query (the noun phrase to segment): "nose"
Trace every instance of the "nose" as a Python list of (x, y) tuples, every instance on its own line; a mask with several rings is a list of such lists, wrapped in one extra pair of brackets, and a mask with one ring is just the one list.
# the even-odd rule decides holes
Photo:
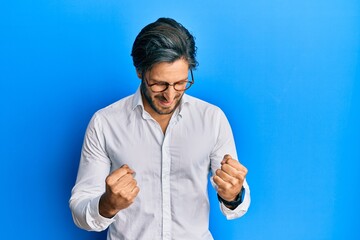
[(164, 97), (169, 101), (170, 99), (170, 101), (174, 99), (177, 93), (176, 89), (175, 91), (173, 84), (172, 87), (170, 84), (167, 89), (162, 93), (164, 93)]

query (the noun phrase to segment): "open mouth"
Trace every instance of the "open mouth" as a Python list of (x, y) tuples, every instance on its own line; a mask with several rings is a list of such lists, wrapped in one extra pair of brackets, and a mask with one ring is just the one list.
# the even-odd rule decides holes
[(170, 102), (165, 100), (166, 101), (162, 100), (159, 100), (160, 105), (166, 107), (170, 107), (173, 103), (173, 101)]

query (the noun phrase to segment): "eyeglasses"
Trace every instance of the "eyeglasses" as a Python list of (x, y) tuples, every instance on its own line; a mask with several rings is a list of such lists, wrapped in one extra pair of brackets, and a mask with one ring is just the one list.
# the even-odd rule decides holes
[(176, 82), (171, 84), (167, 82), (158, 82), (151, 84), (149, 84), (145, 76), (145, 73), (143, 74), (142, 75), (150, 89), (151, 89), (152, 92), (156, 93), (163, 92), (167, 90), (169, 86), (173, 86), (173, 88), (177, 91), (184, 91), (188, 89), (194, 84), (194, 80), (192, 70), (190, 70), (191, 80), (192, 81), (185, 80)]

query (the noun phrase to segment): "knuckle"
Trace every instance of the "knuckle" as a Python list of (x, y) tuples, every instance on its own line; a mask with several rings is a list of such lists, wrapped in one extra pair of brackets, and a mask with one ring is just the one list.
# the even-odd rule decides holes
[(241, 173), (240, 172), (237, 176), (237, 180), (238, 179), (242, 181), (245, 179), (245, 175)]
[(239, 182), (239, 180), (237, 179), (232, 179), (231, 182), (232, 185), (234, 186), (238, 184)]
[(126, 198), (127, 192), (125, 190), (121, 189), (122, 190), (118, 190), (120, 191), (118, 192), (120, 196), (123, 196), (121, 197)]
[(106, 177), (105, 181), (106, 185), (112, 185), (112, 179), (111, 175), (110, 175)]
[(120, 167), (120, 168), (124, 169), (128, 169), (130, 167), (126, 164), (125, 164)]
[(128, 202), (132, 202), (133, 201), (133, 197), (129, 194), (128, 194), (123, 198)]
[(138, 187), (135, 187), (132, 192), (132, 193), (134, 197), (135, 198), (138, 194), (140, 190)]
[(228, 191), (232, 189), (232, 186), (230, 184), (226, 184), (223, 186), (224, 190)]

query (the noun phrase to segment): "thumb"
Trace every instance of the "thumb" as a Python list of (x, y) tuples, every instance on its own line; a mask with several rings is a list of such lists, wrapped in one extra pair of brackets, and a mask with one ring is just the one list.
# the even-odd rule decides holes
[(120, 168), (122, 168), (126, 170), (127, 170), (128, 173), (133, 174), (136, 172), (130, 168), (127, 164), (122, 165)]
[(230, 154), (225, 154), (221, 163), (221, 164), (225, 164), (229, 159), (233, 159), (232, 158)]

